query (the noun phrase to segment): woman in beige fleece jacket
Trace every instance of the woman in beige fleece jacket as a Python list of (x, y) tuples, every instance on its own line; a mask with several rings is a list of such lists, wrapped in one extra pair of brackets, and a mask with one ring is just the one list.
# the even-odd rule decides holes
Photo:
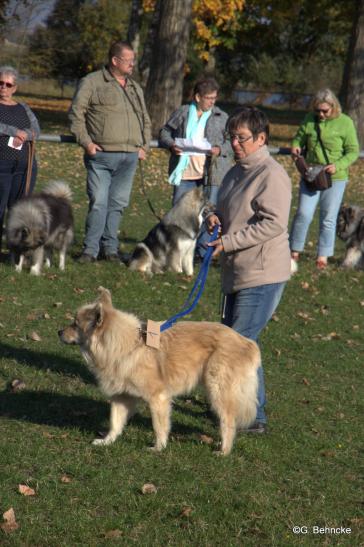
[[(264, 113), (253, 107), (242, 107), (230, 116), (227, 123), (227, 131), (235, 157), (236, 164), (225, 176), (218, 197), (216, 213), (209, 216), (206, 222), (210, 232), (216, 224), (221, 226), (220, 237), (208, 245), (215, 246), (214, 255), (221, 254), (222, 268), (222, 289), (225, 297), (222, 322), (247, 337), (257, 341), (260, 333), (272, 316), (281, 298), (286, 282), (290, 276), (290, 254), (287, 229), (291, 199), (291, 182), (284, 168), (270, 156), (267, 146), (269, 134), (269, 123)], [(259, 380), (257, 413), (256, 422), (246, 431), (258, 433), (266, 433), (265, 394), (263, 369), (261, 365), (258, 371)]]

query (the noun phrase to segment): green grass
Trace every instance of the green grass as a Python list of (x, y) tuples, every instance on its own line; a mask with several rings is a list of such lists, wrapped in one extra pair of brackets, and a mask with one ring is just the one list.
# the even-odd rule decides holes
[[(261, 438), (239, 436), (230, 458), (214, 457), (213, 447), (201, 441), (202, 433), (218, 442), (217, 426), (201, 391), (175, 401), (170, 442), (165, 452), (157, 456), (146, 449), (153, 441), (149, 412), (143, 404), (121, 438), (111, 447), (92, 447), (91, 440), (108, 426), (108, 406), (83, 363), (77, 348), (60, 345), (56, 332), (65, 325), (78, 306), (93, 300), (100, 283), (112, 290), (115, 306), (160, 321), (180, 309), (193, 282), (171, 274), (146, 279), (112, 263), (81, 266), (69, 258), (65, 274), (53, 267), (37, 279), (25, 272), (18, 276), (6, 260), (1, 263), (0, 314), (0, 454), (1, 514), (13, 506), (19, 529), (7, 535), (0, 530), (0, 545), (11, 546), (135, 545), (220, 546), (360, 545), (363, 516), (361, 502), (359, 453), (362, 434), (363, 295), (363, 272), (343, 271), (338, 266), (345, 250), (340, 242), (328, 272), (317, 274), (314, 265), (317, 226), (314, 222), (299, 273), (288, 283), (281, 306), (261, 338), (268, 396), (269, 435)], [(75, 195), (76, 241), (71, 253), (74, 257), (80, 250), (87, 203), (82, 153), (75, 145), (38, 144), (39, 188), (53, 177), (70, 181)], [(120, 237), (124, 250), (130, 250), (155, 222), (141, 191), (138, 172), (130, 206), (123, 220)], [(158, 212), (168, 210), (171, 191), (166, 181), (166, 153), (154, 151), (144, 168), (148, 194)], [(211, 267), (205, 291), (190, 319), (219, 321), (219, 267)], [(364, 205), (362, 162), (354, 167), (346, 200)], [(351, 535), (313, 535), (311, 526), (351, 527)], [(273, 145), (294, 129), (273, 127)], [(35, 488), (36, 496), (26, 497), (17, 492), (19, 483)], [(141, 486), (151, 481), (157, 488), (157, 494), (142, 495)], [(9, 386), (13, 379), (21, 379), (26, 387), (14, 393)], [(288, 158), (278, 159), (288, 168), (296, 187), (297, 177)], [(296, 535), (291, 531), (294, 526), (307, 526), (309, 534)], [(32, 340), (34, 331), (41, 340)]]

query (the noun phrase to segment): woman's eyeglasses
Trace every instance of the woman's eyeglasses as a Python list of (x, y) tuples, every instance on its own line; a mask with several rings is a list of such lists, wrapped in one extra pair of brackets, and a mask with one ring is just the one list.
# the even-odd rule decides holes
[(237, 140), (239, 144), (243, 144), (252, 138), (254, 137), (252, 135), (248, 136), (238, 135), (240, 134), (235, 134), (225, 133), (225, 140), (228, 141), (232, 142), (233, 141), (236, 139)]
[(8, 82), (7, 82), (0, 80), (0, 87), (5, 87), (10, 89), (11, 88), (15, 86), (15, 84)]

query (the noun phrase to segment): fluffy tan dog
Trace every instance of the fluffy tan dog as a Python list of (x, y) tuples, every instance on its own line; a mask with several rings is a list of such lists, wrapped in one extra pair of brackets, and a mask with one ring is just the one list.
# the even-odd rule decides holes
[(97, 378), (100, 388), (111, 400), (110, 430), (104, 439), (94, 439), (94, 444), (106, 445), (114, 442), (121, 433), (139, 398), (147, 402), (150, 408), (155, 436), (155, 450), (160, 451), (166, 446), (170, 429), (171, 398), (188, 393), (200, 383), (205, 386), (212, 408), (219, 418), (222, 443), (221, 453), (227, 455), (231, 451), (237, 427), (248, 427), (256, 417), (257, 371), (260, 364), (260, 352), (256, 343), (241, 336), (231, 329), (218, 323), (206, 322), (180, 322), (161, 334), (161, 341), (159, 350), (145, 345), (142, 322), (133, 315), (118, 310), (113, 307), (110, 292), (100, 286), (98, 299), (93, 303), (80, 308), (72, 325), (58, 332), (62, 343), (79, 345), (88, 366)]

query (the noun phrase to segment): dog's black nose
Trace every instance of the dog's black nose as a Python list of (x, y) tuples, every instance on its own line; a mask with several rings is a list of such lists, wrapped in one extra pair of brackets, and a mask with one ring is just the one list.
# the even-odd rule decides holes
[(63, 330), (59, 330), (58, 333), (58, 335), (61, 339), (63, 332)]

